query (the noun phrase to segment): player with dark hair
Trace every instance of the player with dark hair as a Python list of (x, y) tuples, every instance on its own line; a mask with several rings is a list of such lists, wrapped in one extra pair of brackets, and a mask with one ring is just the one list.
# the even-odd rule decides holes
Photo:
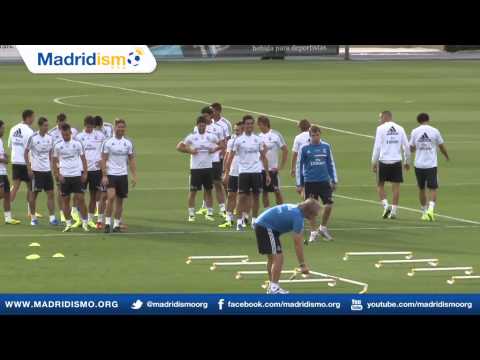
[(2, 138), (5, 132), (5, 125), (4, 121), (0, 120), (0, 199), (3, 199), (3, 203), (5, 223), (11, 225), (16, 225), (20, 223), (20, 221), (13, 218), (12, 219), (11, 208), (10, 185), (7, 172), (7, 167), (9, 160), (7, 153), (5, 153)]
[[(63, 140), (61, 129), (62, 125), (68, 123), (67, 116), (65, 113), (59, 113), (56, 118), (56, 126), (47, 133), (52, 137), (54, 146), (58, 142)], [(66, 220), (65, 215), (63, 212), (63, 204), (61, 192), (59, 183), (57, 183), (57, 204), (59, 208), (60, 216), (60, 220), (63, 224)], [(71, 207), (72, 217), (76, 224), (77, 224), (81, 221), (79, 216), (78, 205), (74, 203), (74, 206)], [(77, 129), (71, 127), (72, 138), (74, 138), (78, 133)], [(82, 166), (80, 162), (79, 164), (80, 168)], [(75, 203), (75, 197), (74, 200)]]
[(53, 145), (53, 139), (48, 133), (48, 119), (42, 116), (38, 120), (38, 126), (39, 130), (30, 137), (27, 143), (24, 154), (24, 158), (27, 165), (28, 174), (32, 181), (32, 192), (29, 201), (31, 216), (31, 226), (37, 226), (38, 222), (36, 214), (37, 197), (40, 192), (45, 191), (47, 195), (47, 207), (49, 211), (49, 221), (51, 225), (60, 225), (55, 215), (54, 184), (51, 165)]
[(75, 137), (75, 139), (81, 142), (84, 147), (88, 170), (87, 180), (85, 184), (85, 191), (88, 188), (90, 195), (88, 207), (88, 226), (92, 228), (98, 227), (94, 221), (94, 217), (97, 203), (100, 199), (102, 174), (100, 165), (101, 161), (101, 151), (102, 145), (106, 138), (103, 132), (96, 129), (97, 122), (93, 116), (87, 116), (84, 120), (84, 130)]
[(290, 173), (292, 177), (295, 177), (296, 181), (297, 191), (300, 195), (300, 188), (301, 190), (300, 181), (300, 167), (299, 154), (302, 147), (310, 142), (310, 137), (309, 130), (311, 125), (310, 121), (304, 119), (298, 122), (298, 126), (300, 133), (295, 137), (292, 150), (292, 156)]
[[(448, 162), (449, 156), (442, 136), (439, 130), (430, 125), (430, 119), (428, 113), (420, 113), (417, 117), (417, 121), (420, 125), (411, 132), (410, 145), (411, 152), (415, 154), (415, 171), (419, 192), (419, 197), (422, 213), (421, 219), (427, 221), (435, 221), (434, 210), (437, 199), (438, 180), (437, 175), (437, 168), (438, 164), (437, 155), (437, 146)], [(426, 188), (429, 188), (429, 199), (427, 199)]]
[[(63, 232), (68, 232), (81, 225), (85, 231), (89, 231), (87, 223), (87, 211), (84, 198), (84, 184), (87, 180), (88, 168), (83, 146), (79, 141), (73, 139), (70, 125), (64, 122), (61, 127), (62, 140), (58, 142), (54, 145), (52, 166), (55, 177), (60, 186), (62, 198), (63, 211), (66, 218), (66, 226)], [(72, 219), (70, 205), (70, 200), (71, 194), (74, 194), (75, 203), (80, 207), (81, 221), (72, 225)]]
[(304, 194), (305, 199), (312, 198), (317, 200), (320, 198), (324, 206), (321, 224), (317, 230), (313, 227), (310, 237), (309, 242), (314, 242), (319, 233), (325, 240), (329, 241), (333, 239), (327, 228), (333, 205), (333, 191), (335, 191), (338, 181), (337, 173), (332, 151), (329, 144), (321, 140), (321, 129), (315, 125), (310, 127), (310, 143), (302, 147), (300, 154), (300, 185)]
[(25, 162), (24, 153), (29, 138), (33, 135), (34, 131), (31, 127), (35, 119), (35, 115), (34, 110), (23, 110), (22, 117), (22, 122), (12, 127), (9, 134), (8, 141), (8, 147), (11, 151), (12, 173), (12, 179), (13, 185), (11, 191), (10, 198), (12, 203), (15, 201), (17, 193), (20, 187), (21, 182), (25, 182), (27, 186), (27, 208), (28, 206), (28, 202), (31, 196), (31, 180), (28, 174), (27, 166)]

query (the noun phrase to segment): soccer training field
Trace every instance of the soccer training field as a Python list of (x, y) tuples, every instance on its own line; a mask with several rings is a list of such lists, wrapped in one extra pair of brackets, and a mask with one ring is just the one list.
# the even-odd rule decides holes
[[(306, 260), (312, 270), (338, 275), (369, 283), (369, 293), (420, 292), (479, 292), (480, 280), (446, 285), (446, 278), (464, 273), (420, 273), (411, 278), (406, 275), (412, 265), (392, 265), (377, 269), (373, 264), (380, 258), (360, 257), (342, 261), (343, 253), (354, 251), (413, 251), (415, 258), (438, 258), (441, 266), (472, 266), (480, 272), (480, 169), (478, 155), (480, 140), (480, 61), (403, 61), (381, 62), (275, 61), (243, 62), (162, 62), (154, 74), (114, 76), (102, 75), (31, 75), (23, 65), (0, 65), (0, 118), (6, 122), (7, 129), (19, 122), (23, 109), (32, 108), (38, 116), (44, 115), (54, 124), (56, 113), (66, 112), (71, 124), (81, 130), (85, 114), (100, 115), (108, 122), (119, 116), (127, 120), (129, 137), (134, 141), (137, 153), (139, 181), (136, 189), (131, 189), (124, 211), (128, 234), (83, 233), (81, 229), (69, 234), (62, 234), (62, 228), (48, 226), (45, 217), (37, 228), (31, 228), (27, 219), (24, 184), (13, 206), (13, 215), (23, 223), (16, 226), (0, 224), (0, 292), (82, 292), (91, 293), (144, 292), (157, 293), (262, 292), (262, 278), (235, 280), (233, 270), (209, 270), (209, 262), (186, 265), (185, 258), (191, 255), (248, 254), (252, 260), (264, 260), (257, 252), (253, 230), (240, 233), (218, 229), (220, 222), (210, 223), (197, 216), (197, 223), (188, 224), (186, 205), (189, 157), (175, 150), (176, 144), (192, 130), (196, 116), (205, 103), (217, 101), (223, 104), (225, 117), (234, 123), (246, 113), (262, 112), (270, 115), (272, 127), (283, 134), (290, 150), (297, 131), (294, 120), (306, 118), (324, 127), (323, 138), (331, 144), (340, 181), (329, 229), (335, 238), (334, 242), (319, 241), (305, 249)], [(417, 125), (415, 118), (419, 112), (429, 112), (433, 126), (440, 128), (451, 157), (449, 164), (439, 153), (439, 194), (436, 223), (421, 222), (414, 171), (407, 172), (401, 195), (399, 217), (395, 220), (382, 220), (374, 185), (375, 177), (369, 168), (378, 112), (391, 109), (395, 119), (409, 133)], [(285, 285), (291, 292), (349, 293), (358, 291), (358, 287), (339, 283), (333, 289), (323, 284)], [(288, 167), (280, 175), (286, 202), (299, 202)], [(282, 238), (287, 270), (297, 265), (291, 235)], [(39, 211), (46, 216), (46, 196), (39, 194)], [(24, 257), (33, 253), (41, 255), (40, 260), (28, 261)], [(64, 253), (65, 259), (50, 258), (56, 252)], [(39, 242), (41, 247), (29, 247), (30, 242)], [(202, 203), (198, 193), (197, 207)], [(264, 270), (262, 266), (249, 270)]]

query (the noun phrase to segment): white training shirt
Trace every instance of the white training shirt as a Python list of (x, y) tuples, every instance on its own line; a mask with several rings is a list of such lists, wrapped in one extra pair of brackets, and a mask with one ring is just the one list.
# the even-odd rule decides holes
[(50, 155), (53, 149), (53, 139), (48, 133), (42, 136), (37, 130), (30, 138), (27, 143), (26, 149), (29, 150), (30, 157), (31, 167), (33, 171), (42, 172), (50, 172), (51, 168)]
[[(212, 122), (211, 124), (207, 125), (206, 129), (206, 133), (212, 134), (218, 138), (217, 142), (221, 141), (225, 139), (224, 132), (224, 130), (222, 126), (216, 123)], [(220, 160), (220, 154), (221, 150), (219, 150), (213, 154), (212, 161), (215, 162), (219, 162)], [(194, 129), (194, 134), (198, 133), (198, 128), (197, 125)]]
[(108, 154), (107, 167), (107, 175), (120, 176), (128, 175), (128, 161), (129, 155), (134, 155), (134, 149), (133, 142), (129, 139), (125, 137), (119, 138), (113, 137), (108, 139), (103, 143), (102, 150), (102, 154)]
[(8, 148), (11, 149), (11, 160), (13, 164), (26, 165), (25, 161), (24, 154), (27, 143), (29, 138), (33, 135), (34, 131), (31, 127), (25, 124), (23, 122), (18, 124), (11, 128), (8, 140)]
[[(231, 163), (229, 176), (238, 176), (239, 174), (239, 167), (238, 160), (237, 162), (238, 157), (236, 154), (233, 158)], [(233, 146), (236, 136), (234, 136), (228, 141), (227, 145), (227, 149), (226, 151), (231, 153), (233, 150)]]
[[(5, 153), (2, 139), (0, 137), (0, 159), (5, 159), (7, 158), (6, 153)], [(7, 167), (5, 163), (0, 163), (0, 175), (7, 175)]]
[(374, 146), (372, 156), (372, 163), (379, 161), (386, 164), (391, 164), (397, 162), (402, 161), (402, 151), (403, 153), (403, 158), (407, 164), (410, 160), (410, 151), (407, 137), (403, 127), (391, 121), (388, 121), (377, 127)]
[(111, 123), (105, 122), (104, 122), (102, 127), (100, 130), (104, 135), (107, 138), (113, 137), (114, 133), (114, 127)]
[(60, 141), (55, 144), (53, 150), (53, 157), (58, 158), (59, 162), (59, 170), (61, 175), (65, 177), (77, 177), (82, 175), (83, 167), (82, 162), (80, 156), (84, 155), (84, 151), (83, 146), (79, 141), (72, 139), (67, 142), (63, 140)]
[(74, 139), (81, 142), (84, 148), (86, 158), (88, 167), (88, 171), (97, 171), (101, 169), (100, 165), (102, 145), (106, 138), (103, 132), (99, 130), (94, 130), (90, 133), (85, 132), (87, 131), (83, 131), (76, 136)]
[(183, 141), (184, 144), (189, 146), (198, 151), (198, 155), (191, 154), (190, 159), (190, 169), (201, 169), (212, 168), (212, 161), (214, 154), (209, 152), (211, 150), (217, 147), (218, 140), (217, 136), (210, 133), (205, 132), (204, 134), (194, 133), (188, 135)]
[(411, 145), (416, 147), (415, 162), (415, 167), (422, 169), (437, 167), (438, 163), (437, 156), (437, 146), (445, 143), (439, 131), (439, 130), (429, 125), (421, 125), (412, 130), (410, 144)]
[(215, 123), (222, 127), (224, 131), (224, 137), (227, 138), (232, 136), (233, 135), (232, 126), (230, 122), (230, 121), (223, 117), (222, 117)]
[(271, 129), (266, 133), (261, 132), (258, 136), (262, 139), (266, 146), (267, 150), (266, 156), (268, 160), (269, 170), (278, 169), (279, 158), (278, 153), (281, 148), (286, 145), (286, 143), (282, 135), (277, 131)]
[(260, 137), (256, 134), (246, 135), (245, 133), (240, 136), (236, 137), (233, 146), (233, 151), (235, 151), (235, 155), (238, 156), (239, 174), (246, 173), (261, 173), (263, 169), (263, 165), (260, 159), (260, 153), (264, 147), (264, 143)]
[[(292, 151), (298, 153), (296, 154), (300, 154), (301, 148), (305, 145), (309, 143), (310, 143), (310, 135), (308, 130), (297, 135), (294, 139), (294, 141)], [(297, 160), (297, 164), (301, 163), (300, 162), (300, 157), (298, 156)]]
[[(62, 136), (61, 131), (57, 126), (49, 130), (48, 134), (52, 137), (54, 145), (58, 142), (61, 141), (63, 141), (63, 137)], [(71, 129), (72, 135), (72, 139), (75, 138), (78, 133), (78, 130), (72, 127)]]

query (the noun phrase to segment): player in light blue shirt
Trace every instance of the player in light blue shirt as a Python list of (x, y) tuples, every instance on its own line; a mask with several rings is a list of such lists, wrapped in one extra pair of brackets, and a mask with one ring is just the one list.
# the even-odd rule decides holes
[(321, 207), (317, 200), (313, 199), (309, 199), (297, 205), (293, 204), (284, 204), (273, 207), (263, 212), (257, 219), (255, 223), (255, 230), (258, 248), (259, 253), (268, 257), (267, 269), (269, 276), (269, 286), (267, 290), (267, 294), (286, 294), (289, 292), (279, 287), (279, 281), (283, 265), (283, 254), (280, 241), (280, 235), (293, 231), (293, 237), (295, 244), (295, 250), (300, 269), (305, 274), (309, 274), (309, 269), (305, 263), (303, 251), (303, 242), (304, 220), (307, 219), (311, 224), (315, 224), (315, 219), (319, 214)]

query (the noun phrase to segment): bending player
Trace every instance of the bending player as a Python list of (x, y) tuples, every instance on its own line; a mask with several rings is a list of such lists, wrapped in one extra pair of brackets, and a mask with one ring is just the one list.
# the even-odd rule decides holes
[(267, 290), (267, 294), (287, 294), (289, 292), (279, 287), (279, 282), (284, 260), (283, 252), (280, 240), (280, 236), (285, 233), (293, 232), (293, 237), (296, 254), (300, 269), (303, 274), (309, 274), (309, 269), (305, 262), (303, 248), (304, 219), (306, 219), (313, 224), (321, 209), (320, 204), (315, 199), (308, 199), (298, 205), (292, 204), (288, 204), (278, 205), (267, 210), (260, 215), (255, 224), (255, 231), (259, 253), (268, 257), (267, 265), (267, 269), (269, 277), (269, 286)]
[[(302, 146), (300, 157), (300, 182), (301, 192), (303, 192), (306, 200), (307, 198), (321, 199), (324, 206), (322, 220), (318, 230), (312, 230), (310, 237), (309, 242), (314, 242), (319, 233), (326, 241), (334, 240), (328, 231), (327, 226), (331, 214), (333, 203), (333, 191), (335, 191), (338, 181), (336, 169), (331, 147), (328, 143), (321, 141), (321, 129), (317, 126), (311, 126), (309, 131), (310, 135), (310, 144)], [(316, 228), (314, 223), (312, 229)]]

